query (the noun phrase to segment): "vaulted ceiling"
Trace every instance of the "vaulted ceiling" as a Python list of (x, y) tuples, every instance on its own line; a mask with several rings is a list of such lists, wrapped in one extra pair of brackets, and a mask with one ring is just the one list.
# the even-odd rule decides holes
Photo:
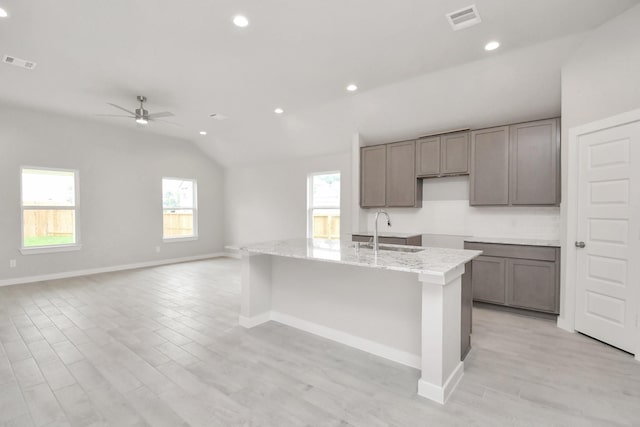
[[(0, 53), (38, 62), (32, 72), (0, 63), (0, 102), (15, 104), (64, 113), (136, 129), (134, 120), (95, 116), (118, 113), (108, 102), (134, 109), (136, 95), (146, 95), (150, 112), (169, 110), (176, 114), (170, 120), (178, 124), (153, 123), (138, 131), (160, 133), (196, 143), (225, 166), (330, 151), (349, 144), (345, 137), (355, 130), (375, 140), (430, 129), (428, 124), (402, 122), (402, 118), (411, 108), (411, 93), (394, 101), (393, 84), (477, 62), (476, 72), (482, 72), (482, 61), (497, 61), (494, 66), (508, 69), (527, 68), (529, 81), (560, 80), (550, 72), (563, 59), (553, 55), (555, 44), (537, 58), (516, 53), (540, 44), (590, 30), (639, 2), (635, 0), (475, 0), (483, 22), (475, 27), (453, 32), (444, 14), (472, 4), (472, 0), (324, 0), (315, 2), (295, 0), (193, 0), (185, 1), (149, 0), (0, 0), (0, 6), (9, 12), (9, 18), (0, 19)], [(245, 28), (234, 27), (231, 19), (238, 14), (246, 15), (251, 24)], [(482, 47), (492, 38), (503, 43), (499, 50), (488, 53)], [(348, 83), (356, 83), (360, 89), (353, 94), (344, 90)], [(221, 121), (208, 118), (211, 113), (223, 114), (229, 119)], [(273, 114), (276, 107), (284, 108), (284, 115)], [(431, 89), (440, 98), (447, 93)], [(536, 73), (536, 63), (545, 71)]]

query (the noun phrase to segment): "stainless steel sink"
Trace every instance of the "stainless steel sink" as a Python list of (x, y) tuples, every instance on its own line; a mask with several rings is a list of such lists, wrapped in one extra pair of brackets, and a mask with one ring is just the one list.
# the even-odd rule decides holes
[[(420, 252), (425, 249), (420, 247), (404, 246), (388, 246), (384, 244), (379, 244), (379, 251), (391, 251), (398, 252), (415, 253)], [(361, 243), (360, 248), (372, 249), (373, 247), (371, 244)], [(352, 246), (356, 248), (356, 245)]]

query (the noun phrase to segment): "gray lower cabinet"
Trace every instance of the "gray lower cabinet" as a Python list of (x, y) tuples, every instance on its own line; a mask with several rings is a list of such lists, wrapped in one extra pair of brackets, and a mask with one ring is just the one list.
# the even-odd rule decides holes
[(361, 148), (361, 177), (360, 182), (361, 186), (360, 197), (360, 203), (362, 207), (382, 207), (386, 206), (386, 172), (387, 170), (386, 145), (380, 145)]
[(470, 205), (558, 205), (560, 201), (560, 148), (559, 119), (549, 119), (475, 131), (471, 134), (470, 167)]
[(547, 312), (558, 313), (558, 302), (556, 284), (556, 263), (549, 261), (542, 261), (519, 259), (507, 259), (507, 291), (508, 299), (507, 304), (510, 306), (530, 309)]
[(471, 144), (470, 155), (471, 159), (470, 174), (470, 205), (508, 205), (509, 201), (509, 130), (507, 126), (479, 130), (471, 132)]
[(473, 290), (473, 296), (474, 300), (499, 304), (506, 304), (506, 279), (505, 270), (506, 261), (500, 258), (483, 256), (480, 256), (472, 261), (473, 277), (472, 276)]
[(559, 314), (559, 276), (560, 248), (522, 245), (509, 245), (489, 243), (465, 242), (465, 249), (482, 250), (483, 255), (473, 260), (471, 278), (474, 300), (494, 304), (555, 314)]
[(465, 263), (465, 274), (463, 274), (461, 281), (461, 360), (464, 360), (471, 347), (472, 319), (473, 296), (471, 279), (472, 273), (472, 262)]
[(422, 178), (468, 174), (469, 170), (468, 160), (469, 158), (469, 131), (420, 138), (416, 143), (416, 176)]

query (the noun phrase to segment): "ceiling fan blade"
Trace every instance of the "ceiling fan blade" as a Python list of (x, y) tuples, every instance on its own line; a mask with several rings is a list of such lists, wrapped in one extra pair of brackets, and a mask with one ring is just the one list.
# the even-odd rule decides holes
[(119, 109), (128, 113), (134, 116), (135, 118), (136, 114), (137, 113), (128, 110), (125, 108), (112, 103), (107, 103), (107, 104)]
[(166, 117), (173, 117), (174, 115), (173, 113), (169, 112), (157, 112), (159, 113), (155, 113), (149, 114), (149, 118), (154, 119)]
[(135, 116), (120, 115), (112, 114), (95, 114), (95, 116), (106, 117), (112, 117), (129, 118), (135, 118)]

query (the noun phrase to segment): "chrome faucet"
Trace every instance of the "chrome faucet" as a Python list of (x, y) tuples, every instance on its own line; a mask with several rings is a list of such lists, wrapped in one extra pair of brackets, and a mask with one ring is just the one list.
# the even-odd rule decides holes
[(380, 214), (384, 214), (386, 216), (387, 220), (387, 224), (390, 228), (391, 226), (391, 221), (389, 216), (387, 212), (383, 210), (378, 210), (375, 216), (374, 226), (373, 247), (374, 254), (378, 255), (377, 254), (379, 250), (378, 231), (378, 219)]

